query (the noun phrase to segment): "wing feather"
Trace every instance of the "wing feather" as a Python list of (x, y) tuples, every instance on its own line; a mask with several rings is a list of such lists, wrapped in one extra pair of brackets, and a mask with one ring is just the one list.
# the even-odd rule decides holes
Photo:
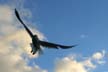
[(17, 10), (15, 8), (15, 14), (18, 19), (24, 27), (30, 36), (31, 37), (33, 37), (33, 34), (30, 30), (24, 23), (21, 19)]
[(45, 47), (58, 49), (59, 48), (66, 49), (71, 48), (76, 46), (77, 45), (68, 46), (57, 44), (47, 42), (43, 41), (40, 41), (40, 45)]

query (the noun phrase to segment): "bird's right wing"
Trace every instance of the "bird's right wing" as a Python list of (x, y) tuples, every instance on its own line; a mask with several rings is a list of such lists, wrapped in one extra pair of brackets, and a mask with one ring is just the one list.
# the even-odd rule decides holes
[(30, 36), (31, 37), (33, 37), (33, 34), (32, 33), (24, 23), (21, 19), (17, 10), (15, 8), (15, 14), (18, 19), (24, 27)]
[(43, 41), (40, 41), (40, 45), (44, 46), (45, 47), (58, 49), (59, 48), (66, 49), (71, 48), (77, 46), (77, 45), (68, 46), (57, 44), (47, 42)]

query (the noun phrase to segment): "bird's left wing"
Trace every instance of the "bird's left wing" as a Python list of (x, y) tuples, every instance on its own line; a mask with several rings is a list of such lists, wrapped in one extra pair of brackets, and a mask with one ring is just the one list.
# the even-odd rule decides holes
[(77, 46), (77, 45), (68, 46), (56, 44), (43, 41), (40, 41), (40, 45), (44, 46), (45, 47), (52, 48), (56, 48), (56, 49), (60, 48), (65, 49), (71, 48)]
[(32, 39), (33, 35), (33, 34), (30, 30), (24, 23), (21, 19), (17, 10), (15, 8), (15, 14), (18, 19), (24, 27)]

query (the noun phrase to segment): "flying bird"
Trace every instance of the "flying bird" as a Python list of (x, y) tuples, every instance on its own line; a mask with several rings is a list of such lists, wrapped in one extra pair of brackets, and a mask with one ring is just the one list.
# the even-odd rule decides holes
[(57, 44), (44, 41), (41, 41), (38, 37), (38, 36), (33, 34), (30, 30), (24, 23), (21, 19), (17, 10), (15, 8), (15, 14), (18, 19), (24, 27), (27, 32), (31, 38), (32, 39), (32, 43), (30, 43), (31, 48), (32, 48), (31, 52), (33, 55), (38, 52), (41, 53), (43, 53), (41, 47), (42, 45), (42, 47), (51, 48), (60, 49), (58, 48), (66, 49), (71, 48), (76, 46), (77, 45), (68, 46)]

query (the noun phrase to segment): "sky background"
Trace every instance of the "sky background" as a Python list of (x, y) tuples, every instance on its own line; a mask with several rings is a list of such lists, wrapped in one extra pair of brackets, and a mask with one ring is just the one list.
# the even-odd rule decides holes
[[(34, 28), (36, 34), (38, 34), (41, 39), (47, 40), (51, 42), (67, 45), (69, 45), (80, 44), (76, 47), (71, 49), (64, 50), (60, 49), (59, 50), (51, 49), (44, 48), (44, 54), (39, 56), (31, 57), (31, 55), (27, 56), (29, 54), (25, 54), (28, 52), (29, 53), (31, 51), (26, 51), (22, 49), (20, 54), (14, 53), (21, 58), (24, 62), (20, 64), (26, 63), (26, 65), (24, 66), (30, 67), (32, 72), (36, 72), (34, 71), (41, 72), (108, 72), (108, 37), (108, 9), (108, 1), (106, 0), (56, 0), (32, 0), (28, 1), (24, 0), (19, 0), (17, 3), (17, 0), (0, 0), (0, 5), (1, 11), (0, 13), (4, 13), (5, 14), (2, 10), (6, 11), (7, 16), (10, 15), (8, 12), (10, 11), (12, 18), (12, 21), (4, 18), (2, 17), (6, 17), (4, 15), (0, 14), (0, 24), (1, 24), (0, 39), (3, 39), (4, 37), (9, 36), (9, 40), (11, 34), (9, 31), (9, 35), (8, 35), (2, 30), (7, 29), (4, 24), (3, 26), (1, 23), (5, 23), (6, 20), (9, 29), (16, 23), (14, 28), (18, 33), (22, 33), (22, 36), (18, 37), (19, 40), (27, 35), (24, 34), (25, 32), (18, 21), (15, 17), (14, 12), (14, 8), (18, 9), (24, 22), (32, 29)], [(23, 48), (27, 49), (25, 48), (29, 46), (29, 40), (23, 39), (24, 43), (25, 44), (23, 45), (19, 44), (17, 44), (17, 39), (15, 32), (13, 32), (12, 35), (12, 41), (15, 39), (15, 44), (12, 42), (12, 45), (8, 45), (11, 46), (16, 50), (16, 45), (20, 45), (25, 47)], [(7, 44), (7, 40), (6, 40), (3, 45), (1, 41), (0, 48)], [(2, 51), (1, 49), (0, 53), (2, 56)], [(12, 69), (14, 69), (14, 65), (13, 63)], [(19, 71), (22, 72), (27, 72), (26, 70), (24, 71)], [(8, 51), (11, 51), (10, 47)], [(24, 32), (19, 32), (21, 30)], [(3, 61), (1, 60), (0, 64)], [(5, 47), (6, 49), (9, 47)], [(15, 62), (18, 64), (20, 63)], [(24, 46), (25, 45), (26, 45), (28, 46)], [(3, 55), (5, 54), (4, 52)], [(4, 72), (6, 71), (1, 71)]]

